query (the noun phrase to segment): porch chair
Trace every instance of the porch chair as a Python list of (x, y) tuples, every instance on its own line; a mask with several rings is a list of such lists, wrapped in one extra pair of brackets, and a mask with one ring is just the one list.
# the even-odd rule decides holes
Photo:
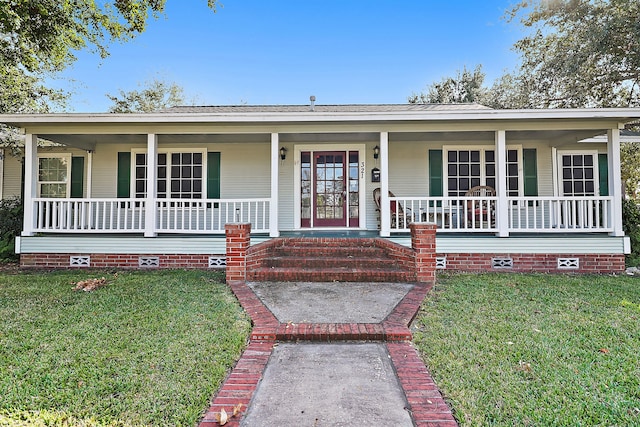
[[(406, 213), (405, 212), (401, 204), (395, 201), (391, 201), (390, 205), (391, 223), (391, 228), (405, 228), (405, 224), (408, 225), (411, 221), (411, 216), (410, 212)], [(378, 187), (373, 190), (373, 197), (376, 208), (378, 228), (379, 230), (381, 227), (381, 208), (380, 204), (381, 194), (381, 189)], [(389, 197), (395, 197), (395, 195), (389, 190)]]
[[(467, 224), (469, 228), (474, 226), (479, 227), (483, 225), (486, 227), (493, 227), (495, 224), (495, 202), (486, 200), (468, 200), (466, 204), (466, 212)], [(494, 188), (489, 186), (476, 186), (465, 192), (465, 197), (479, 197), (483, 198), (496, 196), (496, 192)]]

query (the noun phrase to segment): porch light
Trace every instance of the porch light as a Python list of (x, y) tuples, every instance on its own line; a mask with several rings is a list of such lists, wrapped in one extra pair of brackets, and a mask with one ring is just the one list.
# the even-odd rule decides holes
[(378, 159), (379, 158), (380, 150), (379, 146), (376, 145), (373, 149), (373, 155), (374, 159)]
[(287, 149), (285, 147), (281, 147), (280, 150), (280, 154), (281, 160), (285, 160), (286, 159), (286, 155)]

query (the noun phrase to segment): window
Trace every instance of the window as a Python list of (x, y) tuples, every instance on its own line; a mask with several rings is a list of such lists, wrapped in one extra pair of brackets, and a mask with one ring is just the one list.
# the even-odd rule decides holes
[(598, 164), (596, 160), (597, 153), (593, 152), (558, 152), (559, 170), (559, 186), (560, 194), (564, 196), (592, 196), (598, 194), (598, 185), (599, 181), (598, 172)]
[[(445, 149), (446, 163), (445, 169), (446, 173), (445, 182), (446, 186), (445, 193), (449, 196), (464, 196), (472, 187), (484, 185), (496, 188), (496, 178), (497, 170), (495, 150), (482, 148), (472, 149)], [(513, 147), (507, 149), (506, 160), (507, 195), (511, 197), (519, 197), (522, 187), (522, 149)]]
[[(204, 189), (203, 182), (204, 152), (171, 152), (169, 153), (158, 153), (157, 166), (157, 198), (202, 199)], [(146, 179), (147, 153), (136, 153), (134, 169), (134, 193), (136, 198), (146, 198)]]
[(69, 192), (71, 169), (71, 155), (58, 155), (60, 156), (38, 157), (38, 196), (48, 198), (66, 198)]

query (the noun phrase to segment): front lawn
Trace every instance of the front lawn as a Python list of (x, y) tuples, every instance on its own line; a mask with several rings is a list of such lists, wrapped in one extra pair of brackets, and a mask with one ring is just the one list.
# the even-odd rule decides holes
[(491, 426), (617, 426), (640, 425), (640, 280), (634, 277), (491, 274), (477, 275), (447, 275), (438, 277), (438, 283), (427, 298), (415, 323), (415, 343), (462, 426)]
[[(198, 271), (155, 271), (151, 272), (121, 272), (116, 275), (103, 272), (67, 272), (0, 274), (0, 426), (46, 425), (51, 426), (194, 426), (208, 406), (209, 400), (245, 346), (250, 330), (250, 322), (218, 273)], [(77, 281), (105, 276), (107, 285), (90, 292), (71, 290)]]

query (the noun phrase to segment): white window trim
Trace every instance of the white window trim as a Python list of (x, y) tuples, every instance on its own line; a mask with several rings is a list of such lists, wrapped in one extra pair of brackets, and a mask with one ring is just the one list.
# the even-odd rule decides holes
[(600, 195), (599, 182), (599, 154), (598, 150), (579, 150), (556, 150), (554, 158), (555, 162), (555, 166), (553, 175), (555, 183), (554, 184), (554, 191), (556, 192), (556, 196), (564, 197), (564, 192), (562, 186), (562, 180), (561, 176), (562, 164), (561, 160), (563, 155), (585, 155), (589, 154), (593, 156), (594, 178), (594, 197), (598, 197)]
[[(193, 200), (203, 200), (207, 199), (208, 190), (207, 186), (208, 178), (207, 174), (208, 168), (207, 159), (208, 161), (208, 150), (205, 148), (179, 147), (170, 147), (166, 148), (160, 148), (157, 150), (157, 154), (187, 153), (201, 153), (203, 159), (202, 168), (203, 166), (202, 185), (202, 199), (190, 199)], [(130, 186), (130, 193), (134, 199), (135, 198), (136, 190), (135, 184), (136, 184), (135, 172), (136, 164), (136, 154), (147, 154), (147, 150), (143, 148), (133, 148), (131, 151), (131, 162), (130, 169), (131, 173)], [(171, 192), (167, 191), (167, 195)], [(190, 200), (188, 199), (180, 199), (183, 200)]]
[(41, 185), (42, 181), (40, 181), (40, 159), (57, 158), (65, 158), (67, 161), (67, 174), (65, 196), (64, 198), (70, 198), (71, 182), (71, 165), (72, 157), (71, 153), (44, 153), (37, 156), (36, 184), (36, 191), (37, 197), (41, 197)]
[[(481, 151), (496, 151), (495, 145), (443, 145), (443, 195), (448, 198), (448, 151), (454, 151), (478, 150)], [(522, 145), (507, 145), (505, 150), (516, 150), (518, 153), (518, 197), (524, 197), (524, 176), (523, 153), (523, 149)], [(486, 182), (486, 167), (481, 167), (481, 174), (480, 176), (481, 182)], [(481, 157), (481, 165), (485, 166), (484, 153)], [(496, 181), (498, 178), (497, 174), (498, 168), (496, 163)], [(505, 181), (504, 186), (508, 185)]]

